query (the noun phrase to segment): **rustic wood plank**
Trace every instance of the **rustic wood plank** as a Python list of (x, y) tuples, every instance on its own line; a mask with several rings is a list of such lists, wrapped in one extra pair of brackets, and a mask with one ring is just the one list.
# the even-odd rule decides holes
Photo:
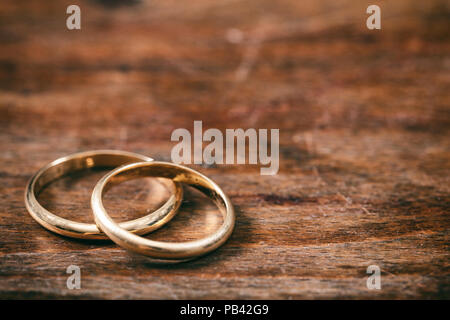
[[(449, 110), (450, 11), (445, 1), (381, 1), (383, 23), (381, 32), (365, 29), (367, 3), (359, 1), (257, 1), (196, 1), (190, 4), (171, 1), (130, 1), (127, 5), (102, 1), (79, 1), (82, 9), (82, 31), (68, 31), (65, 27), (67, 1), (49, 2), (4, 0), (0, 5), (0, 180), (0, 298), (162, 298), (166, 299), (212, 298), (450, 298), (449, 250), (450, 167)], [(192, 130), (193, 120), (202, 120), (205, 128), (280, 128), (280, 172), (274, 176), (260, 176), (258, 166), (226, 165), (195, 167), (215, 180), (228, 193), (237, 210), (237, 226), (230, 240), (220, 249), (206, 257), (178, 265), (158, 265), (128, 253), (108, 242), (69, 240), (44, 230), (28, 215), (22, 199), (26, 182), (39, 167), (64, 154), (97, 148), (123, 149), (143, 153), (162, 160), (170, 160), (172, 130), (182, 127)], [(46, 207), (68, 218), (90, 221), (89, 197), (91, 188), (104, 170), (66, 176), (46, 188), (39, 197)], [(181, 211), (170, 224), (147, 237), (162, 240), (197, 239), (212, 231), (222, 222), (213, 205), (197, 192), (188, 189)], [(164, 201), (165, 192), (156, 181), (138, 180), (112, 189), (105, 202), (115, 218), (123, 220), (139, 216)], [(82, 267), (82, 290), (66, 289), (66, 268), (73, 263)], [(382, 290), (366, 289), (366, 268), (373, 263), (380, 266), (382, 273)], [(240, 29), (243, 39), (231, 37)]]

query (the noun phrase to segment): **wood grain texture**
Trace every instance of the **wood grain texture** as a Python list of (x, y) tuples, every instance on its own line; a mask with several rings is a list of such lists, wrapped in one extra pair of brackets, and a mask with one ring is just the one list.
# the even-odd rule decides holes
[[(67, 31), (65, 9), (72, 1), (2, 1), (0, 5), (0, 274), (0, 298), (124, 298), (167, 299), (254, 298), (291, 299), (318, 298), (450, 298), (449, 242), (450, 175), (450, 72), (450, 10), (445, 1), (376, 1), (382, 8), (382, 31), (369, 31), (365, 26), (365, 8), (374, 1), (239, 1), (129, 1), (125, 6), (116, 1), (78, 1), (82, 11), (82, 31)], [(65, 154), (91, 149), (110, 148), (139, 152), (161, 160), (170, 160), (171, 132), (177, 128), (193, 129), (193, 120), (202, 120), (205, 128), (280, 128), (280, 172), (274, 176), (260, 176), (258, 166), (242, 165), (195, 167), (220, 184), (237, 208), (237, 224), (231, 239), (214, 253), (192, 262), (169, 266), (155, 265), (112, 244), (70, 240), (44, 230), (29, 216), (24, 206), (23, 193), (27, 181), (39, 167)], [(50, 185), (39, 197), (45, 206), (66, 217), (90, 222), (91, 216), (88, 202), (91, 188), (104, 171), (70, 175)], [(222, 220), (211, 203), (196, 192), (187, 190), (182, 210), (169, 225), (147, 237), (166, 240), (196, 239), (214, 230)], [(117, 219), (136, 217), (164, 200), (165, 193), (155, 181), (138, 180), (117, 187), (108, 194), (107, 205)], [(366, 289), (366, 268), (375, 263), (382, 271), (382, 290)], [(81, 266), (81, 290), (66, 289), (66, 268), (73, 264)]]

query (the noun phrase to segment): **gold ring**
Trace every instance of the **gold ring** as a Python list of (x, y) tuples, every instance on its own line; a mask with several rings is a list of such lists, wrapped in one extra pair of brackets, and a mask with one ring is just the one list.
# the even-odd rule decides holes
[[(235, 212), (230, 200), (219, 186), (209, 178), (194, 170), (180, 165), (166, 162), (141, 162), (122, 166), (111, 171), (99, 180), (93, 191), (91, 199), (91, 207), (94, 215), (95, 221), (100, 229), (117, 244), (131, 251), (158, 259), (178, 260), (197, 257), (212, 251), (222, 245), (229, 237), (233, 230), (235, 222)], [(147, 239), (129, 232), (113, 221), (104, 208), (102, 201), (103, 196), (111, 186), (129, 180), (140, 177), (161, 177), (171, 179), (176, 182), (184, 182), (196, 188), (212, 199), (223, 214), (223, 225), (211, 235), (202, 239), (184, 242), (164, 242)]]
[[(109, 239), (106, 235), (100, 231), (95, 224), (81, 223), (59, 217), (42, 207), (36, 198), (40, 191), (50, 182), (57, 179), (70, 172), (95, 167), (115, 167), (132, 162), (153, 161), (153, 159), (142, 155), (130, 152), (115, 150), (95, 150), (72, 154), (58, 159), (40, 169), (30, 180), (25, 191), (25, 201), (26, 207), (31, 216), (40, 224), (49, 230), (62, 235), (75, 238), (86, 239)], [(121, 223), (120, 226), (126, 230), (139, 234), (145, 234), (157, 229), (170, 220), (176, 213), (181, 203), (183, 195), (183, 191), (180, 183), (174, 183), (175, 190), (166, 203), (157, 210), (143, 217), (134, 220)]]

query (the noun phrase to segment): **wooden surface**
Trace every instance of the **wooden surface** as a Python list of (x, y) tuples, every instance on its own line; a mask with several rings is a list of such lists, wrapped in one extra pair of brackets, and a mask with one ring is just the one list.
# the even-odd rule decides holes
[[(450, 91), (450, 12), (444, 1), (255, 1), (130, 1), (121, 6), (118, 1), (76, 1), (82, 9), (82, 31), (67, 31), (65, 8), (74, 1), (2, 1), (0, 5), (0, 298), (8, 298), (242, 298), (450, 298), (449, 253)], [(260, 176), (258, 166), (236, 165), (197, 168), (222, 186), (237, 208), (237, 224), (231, 239), (220, 249), (201, 259), (173, 266), (154, 265), (107, 242), (99, 243), (66, 239), (46, 231), (31, 218), (24, 207), (23, 194), (27, 180), (41, 166), (61, 156), (78, 151), (102, 148), (113, 148), (139, 152), (161, 160), (170, 160), (171, 132), (178, 127), (193, 130), (193, 120), (202, 120), (205, 128), (280, 128), (280, 172), (274, 176)], [(90, 190), (103, 171), (71, 175), (52, 184), (39, 196), (44, 205), (62, 216), (91, 222), (89, 203)], [(222, 222), (213, 205), (198, 193), (187, 190), (182, 210), (171, 223), (148, 238), (164, 240), (196, 239), (211, 232)], [(167, 195), (155, 181), (139, 180), (116, 187), (107, 196), (107, 206), (118, 220), (139, 216), (149, 207), (156, 207)], [(370, 31), (365, 27), (367, 5), (377, 3), (382, 8), (382, 31)], [(366, 268), (373, 264), (381, 267), (381, 290), (366, 289)], [(81, 269), (81, 290), (66, 289), (66, 267), (77, 264)]]

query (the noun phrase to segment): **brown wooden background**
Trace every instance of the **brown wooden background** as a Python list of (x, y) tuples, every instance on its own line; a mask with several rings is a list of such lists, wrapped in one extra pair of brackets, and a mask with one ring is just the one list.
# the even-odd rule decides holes
[[(1, 1), (0, 10), (0, 298), (278, 298), (449, 298), (449, 201), (450, 145), (449, 132), (450, 10), (445, 1), (256, 1), (129, 1), (124, 6), (118, 1), (76, 1), (82, 9), (82, 31), (67, 31), (65, 24), (67, 6), (75, 1)], [(61, 156), (78, 151), (101, 148), (123, 149), (143, 153), (158, 159), (170, 160), (171, 132), (177, 128), (193, 129), (193, 120), (202, 120), (205, 128), (280, 128), (280, 170), (277, 176), (259, 176), (259, 167), (238, 165), (198, 168), (224, 188), (237, 208), (237, 224), (231, 239), (217, 251), (198, 260), (173, 266), (159, 266), (133, 256), (113, 244), (69, 240), (44, 230), (27, 214), (22, 198), (27, 179), (41, 166)], [(49, 186), (40, 197), (45, 206), (64, 216), (84, 221), (92, 221), (88, 201), (93, 184), (104, 172), (92, 172), (69, 176)], [(221, 223), (213, 205), (194, 192), (188, 192), (181, 212), (169, 225), (148, 237), (163, 240), (195, 239), (209, 233)], [(149, 206), (158, 206), (165, 194), (156, 182), (141, 180), (120, 185), (108, 194), (107, 205), (117, 219), (137, 217)], [(382, 31), (369, 31), (365, 26), (367, 5), (378, 4), (382, 10)], [(366, 268), (373, 263), (382, 267), (382, 290), (366, 289)], [(73, 263), (81, 267), (81, 290), (66, 289), (66, 268)]]

